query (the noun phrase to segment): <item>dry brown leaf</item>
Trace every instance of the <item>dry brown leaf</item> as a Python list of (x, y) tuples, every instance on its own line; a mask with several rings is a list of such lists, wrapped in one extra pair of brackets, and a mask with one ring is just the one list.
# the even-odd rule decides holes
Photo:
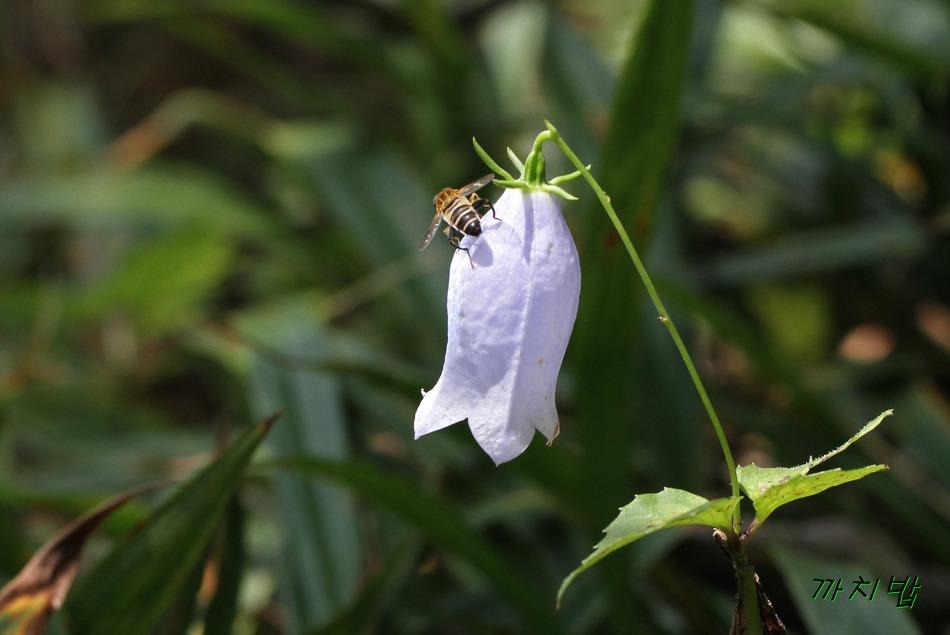
[(38, 635), (44, 632), (47, 623), (52, 613), (61, 607), (77, 572), (82, 550), (88, 538), (104, 519), (132, 498), (159, 486), (150, 485), (129, 490), (114, 496), (73, 521), (47, 542), (36, 552), (17, 575), (0, 590), (0, 633), (7, 635)]

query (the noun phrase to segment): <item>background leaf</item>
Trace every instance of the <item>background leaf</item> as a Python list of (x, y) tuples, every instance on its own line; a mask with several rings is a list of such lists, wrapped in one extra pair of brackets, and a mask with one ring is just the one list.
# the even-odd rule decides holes
[(70, 633), (90, 633), (136, 632), (146, 630), (157, 621), (176, 598), (179, 590), (200, 560), (232, 493), (239, 483), (254, 451), (276, 420), (272, 418), (245, 432), (228, 447), (217, 460), (192, 477), (146, 519), (140, 531), (114, 547), (106, 557), (79, 579), (63, 610), (68, 616)]
[[(292, 474), (281, 474), (276, 479), (276, 497), (284, 528), (281, 585), (288, 608), (288, 618), (295, 632), (309, 631), (323, 624), (352, 601), (359, 577), (361, 547), (357, 520), (352, 501), (346, 492), (337, 487)], [(250, 372), (251, 399), (257, 413), (283, 411), (281, 425), (270, 438), (267, 447), (278, 454), (301, 453), (311, 456), (338, 460), (347, 457), (348, 446), (341, 408), (339, 382), (329, 374), (312, 368), (289, 367), (257, 355)], [(328, 354), (327, 336), (303, 307), (291, 306), (255, 316), (246, 316), (238, 328), (276, 350), (288, 350), (305, 359), (317, 359)]]
[[(787, 584), (794, 602), (803, 615), (809, 631), (818, 635), (837, 633), (855, 633), (913, 635), (921, 632), (909, 617), (909, 611), (896, 609), (896, 597), (885, 594), (889, 576), (882, 581), (872, 601), (868, 601), (859, 594), (852, 600), (847, 599), (854, 587), (854, 581), (859, 578), (874, 580), (881, 576), (874, 576), (863, 567), (850, 563), (803, 554), (786, 549), (775, 548), (772, 553), (781, 573)], [(817, 584), (812, 578), (840, 578), (844, 589), (835, 602), (813, 598)], [(870, 596), (871, 584), (862, 588)]]
[(44, 632), (50, 615), (62, 606), (78, 570), (84, 546), (90, 536), (106, 518), (129, 500), (152, 488), (138, 488), (114, 496), (83, 515), (65, 527), (39, 549), (17, 575), (0, 589), (0, 627), (5, 632), (23, 633)]
[(291, 459), (284, 462), (289, 468), (302, 472), (331, 478), (345, 484), (409, 522), (418, 525), (439, 546), (460, 556), (492, 581), (535, 627), (559, 631), (550, 608), (538, 603), (535, 595), (526, 588), (527, 581), (516, 565), (494, 555), (491, 546), (462, 522), (459, 513), (450, 506), (420, 492), (402, 477), (380, 471), (369, 465), (356, 463), (336, 463), (311, 459)]
[[(553, 608), (557, 587), (633, 493), (673, 487), (713, 498), (728, 495), (721, 457), (690, 381), (606, 220), (584, 187), (566, 186), (582, 200), (564, 208), (583, 262), (583, 299), (556, 393), (562, 435), (550, 449), (538, 443), (500, 470), (491, 466), (463, 424), (414, 441), (411, 423), (420, 393), (437, 379), (445, 348), (444, 303), (451, 246), (441, 239), (417, 253), (435, 191), (485, 174), (470, 138), (500, 158), (508, 146), (523, 157), (547, 118), (604, 182), (696, 360), (739, 464), (791, 465), (852, 435), (854, 424), (893, 406), (899, 415), (839, 458), (841, 471), (886, 463), (888, 474), (785, 505), (751, 541), (753, 563), (792, 633), (811, 630), (786, 581), (768, 562), (775, 544), (850, 561), (882, 574), (918, 571), (925, 587), (920, 603), (904, 616), (925, 632), (946, 632), (950, 558), (950, 390), (949, 109), (946, 89), (950, 13), (944, 0), (723, 0), (351, 2), (310, 3), (299, 0), (95, 0), (54, 4), (11, 0), (0, 11), (0, 583), (10, 580), (52, 533), (109, 495), (148, 481), (189, 479), (227, 435), (281, 404), (288, 415), (264, 451), (372, 467), (374, 478), (400, 477), (401, 500), (434, 501), (444, 518), (360, 489), (293, 470), (259, 471), (240, 493), (241, 521), (218, 522), (182, 582), (156, 596), (168, 605), (153, 631), (227, 630), (275, 635), (306, 625), (310, 632), (727, 632), (734, 603), (733, 575), (705, 532), (657, 532), (630, 544), (573, 582), (560, 611)], [(150, 511), (135, 500), (107, 519), (88, 546), (90, 565), (141, 526)], [(553, 148), (546, 156), (551, 175), (568, 169)], [(453, 543), (451, 529), (478, 540), (479, 549)], [(68, 635), (68, 623), (54, 616), (50, 631)]]
[(217, 585), (208, 606), (204, 621), (204, 632), (210, 635), (224, 635), (232, 632), (239, 607), (239, 596), (242, 578), (245, 571), (246, 559), (245, 533), (246, 529), (245, 511), (236, 495), (229, 503), (225, 514), (224, 523), (219, 534), (218, 544), (216, 545)]

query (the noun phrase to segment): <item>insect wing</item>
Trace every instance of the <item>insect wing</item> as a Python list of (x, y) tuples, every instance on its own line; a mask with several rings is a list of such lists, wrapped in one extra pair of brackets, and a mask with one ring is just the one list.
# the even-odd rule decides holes
[(442, 212), (437, 212), (433, 218), (419, 247), (419, 252), (425, 249), (431, 241), (435, 234), (442, 220)]
[(462, 197), (466, 197), (490, 183), (496, 176), (492, 173), (486, 175), (475, 181), (469, 184), (464, 186), (458, 190), (458, 195)]

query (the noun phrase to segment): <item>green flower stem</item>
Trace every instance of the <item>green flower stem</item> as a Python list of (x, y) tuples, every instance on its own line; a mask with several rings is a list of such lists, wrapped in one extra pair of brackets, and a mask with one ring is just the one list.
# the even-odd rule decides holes
[(737, 584), (737, 609), (741, 606), (741, 612), (737, 612), (734, 616), (733, 630), (729, 633), (742, 633), (746, 635), (762, 635), (763, 631), (762, 616), (760, 605), (759, 587), (756, 573), (746, 554), (744, 546), (744, 539), (736, 535), (729, 536), (720, 529), (714, 529), (713, 538), (723, 550), (733, 566)]
[[(554, 142), (577, 169), (593, 190), (618, 233), (634, 266), (659, 314), (659, 319), (667, 329), (686, 367), (711, 422), (723, 453), (729, 474), (733, 498), (739, 498), (739, 487), (734, 459), (718, 416), (679, 332), (657, 292), (650, 276), (640, 258), (637, 251), (612, 206), (610, 198), (594, 178), (588, 168), (571, 149), (550, 122), (544, 121), (551, 135), (545, 138)], [(737, 505), (733, 517), (733, 532), (737, 537), (741, 529), (741, 517)], [(543, 133), (537, 137), (539, 141), (542, 137)]]
[(738, 583), (740, 591), (740, 596), (743, 606), (743, 611), (746, 621), (746, 633), (751, 634), (759, 634), (763, 632), (763, 628), (761, 618), (761, 612), (759, 606), (759, 596), (755, 578), (756, 576), (754, 569), (751, 564), (744, 564), (737, 571)]
[(529, 187), (534, 188), (538, 188), (545, 183), (545, 161), (542, 148), (544, 142), (553, 139), (552, 134), (548, 131), (542, 131), (535, 139), (532, 149), (524, 163), (524, 167), (522, 178)]

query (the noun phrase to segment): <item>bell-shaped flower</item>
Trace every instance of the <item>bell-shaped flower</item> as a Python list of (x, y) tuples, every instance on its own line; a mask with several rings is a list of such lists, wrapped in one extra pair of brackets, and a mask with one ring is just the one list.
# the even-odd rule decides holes
[[(517, 181), (502, 171), (509, 178), (498, 182), (511, 185), (494, 205), (495, 213), (482, 216), (481, 236), (467, 237), (460, 245), (470, 251), (457, 250), (451, 265), (447, 298), (448, 338), (443, 372), (432, 390), (425, 392), (414, 421), (416, 438), (465, 419), (478, 443), (497, 465), (519, 456), (528, 446), (536, 429), (551, 443), (560, 429), (555, 403), (555, 384), (576, 317), (580, 287), (580, 267), (576, 247), (561, 211), (559, 197), (567, 193), (548, 183)], [(539, 160), (543, 180), (543, 159), (530, 155), (527, 164)]]

